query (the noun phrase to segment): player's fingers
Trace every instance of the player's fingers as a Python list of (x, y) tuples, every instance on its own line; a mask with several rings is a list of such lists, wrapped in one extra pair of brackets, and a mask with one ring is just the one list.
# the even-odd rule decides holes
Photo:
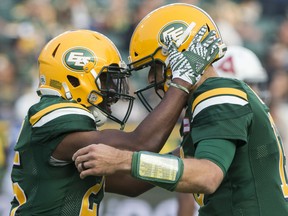
[(208, 48), (211, 44), (215, 42), (216, 36), (216, 31), (212, 30), (212, 32), (211, 30), (205, 38), (204, 38), (202, 42), (201, 42), (204, 47)]
[(86, 169), (80, 172), (80, 178), (83, 179), (88, 176), (101, 176), (104, 174), (99, 170), (98, 170), (90, 168), (91, 169)]
[(219, 38), (218, 38), (215, 40), (210, 44), (209, 45), (207, 48), (209, 51), (210, 49), (210, 54), (214, 53), (215, 52), (219, 52), (219, 44), (221, 43), (221, 39)]
[(200, 42), (207, 31), (208, 30), (206, 25), (203, 25), (200, 29), (196, 34), (189, 46), (190, 48), (190, 45), (198, 43), (200, 43)]
[(216, 59), (217, 55), (219, 58), (219, 43), (221, 40), (222, 39), (218, 39), (216, 40), (209, 46), (208, 50), (209, 54), (207, 56), (206, 60), (210, 62), (212, 62)]
[(177, 47), (172, 35), (167, 35), (164, 39), (164, 45), (166, 45), (162, 47), (162, 51), (164, 55), (166, 55), (177, 52)]
[(207, 31), (208, 30), (206, 25), (204, 25), (204, 27), (203, 25), (194, 37), (190, 44), (189, 45), (187, 49), (187, 51), (193, 51), (191, 50), (195, 49), (196, 46), (200, 44), (200, 42)]
[(73, 154), (72, 159), (73, 161), (77, 160), (75, 159), (81, 155), (84, 155), (89, 153), (95, 144), (91, 144), (91, 145), (84, 147), (78, 150)]
[(82, 162), (81, 165), (82, 170), (86, 170), (85, 163), (86, 162)]
[(217, 57), (218, 58), (222, 58), (225, 54), (227, 50), (227, 48), (226, 44), (224, 44), (221, 40), (221, 44), (218, 45), (219, 51)]
[(170, 52), (178, 49), (174, 40), (172, 36), (173, 35), (168, 35), (165, 40), (166, 42), (166, 46), (167, 46), (170, 53), (172, 53)]
[(81, 155), (76, 157), (74, 161), (76, 167), (78, 168), (80, 164), (82, 167), (81, 163), (88, 161), (89, 161), (89, 155), (87, 154), (83, 155)]
[(77, 157), (75, 160), (75, 165), (80, 173), (81, 172), (84, 170), (85, 170), (96, 167), (97, 169), (97, 163), (94, 157), (93, 158), (93, 154), (85, 154), (87, 155), (82, 155)]
[(88, 176), (92, 174), (89, 173), (92, 172), (88, 169), (81, 171), (80, 174), (80, 178), (83, 179)]
[(79, 163), (75, 164), (77, 169), (80, 173), (84, 170), (85, 170), (85, 167), (83, 163)]
[(72, 157), (72, 160), (75, 161), (76, 161), (76, 159), (80, 156), (84, 154), (88, 154), (87, 153), (86, 149), (80, 149), (74, 153)]
[(81, 165), (83, 170), (84, 170), (96, 167), (97, 169), (97, 164), (96, 160), (91, 159), (86, 161), (85, 161), (81, 163), (83, 165)]

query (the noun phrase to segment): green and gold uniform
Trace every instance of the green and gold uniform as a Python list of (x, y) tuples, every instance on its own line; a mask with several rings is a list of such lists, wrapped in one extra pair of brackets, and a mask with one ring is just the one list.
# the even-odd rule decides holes
[(37, 216), (94, 216), (98, 215), (99, 204), (103, 197), (103, 177), (88, 177), (82, 180), (79, 175), (74, 163), (57, 160), (51, 157), (54, 150), (67, 134), (78, 131), (90, 131), (97, 130), (93, 116), (89, 111), (79, 104), (65, 100), (60, 97), (54, 96), (43, 96), (39, 102), (30, 108), (23, 124), (22, 129), (15, 148), (15, 153), (12, 176), (14, 194), (10, 216)]
[[(182, 145), (186, 156), (193, 156), (197, 158), (205, 158), (215, 163), (223, 170), (224, 176), (223, 181), (214, 194), (194, 194), (195, 199), (200, 206), (199, 213), (200, 216), (269, 216), (273, 215), (281, 216), (288, 215), (288, 185), (287, 176), (285, 170), (285, 158), (281, 141), (267, 107), (249, 87), (244, 83), (238, 80), (223, 78), (209, 78), (194, 92), (189, 101), (189, 105), (183, 122), (182, 129), (183, 141)], [(233, 148), (226, 143), (233, 143)]]

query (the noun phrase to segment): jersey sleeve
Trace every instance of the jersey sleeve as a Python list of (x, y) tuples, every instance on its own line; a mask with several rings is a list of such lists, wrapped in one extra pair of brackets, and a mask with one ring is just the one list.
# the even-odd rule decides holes
[(204, 159), (206, 159), (214, 163), (221, 168), (222, 171), (224, 175), (225, 176), (232, 162), (236, 150), (236, 146), (235, 143), (230, 140), (224, 139), (208, 139), (200, 141), (197, 145), (197, 148), (195, 152), (195, 158)]
[(83, 131), (89, 131), (96, 130), (96, 125), (94, 120), (94, 116), (85, 108), (78, 104), (72, 103), (63, 103), (51, 105), (32, 114), (28, 120), (31, 128), (31, 137), (33, 137), (33, 141), (31, 141), (31, 144), (36, 145), (44, 145), (48, 148), (53, 150), (64, 137), (69, 133)]
[(240, 86), (234, 85), (227, 87), (220, 87), (204, 91), (198, 95), (193, 102), (191, 107), (192, 113), (192, 136), (194, 144), (205, 139), (227, 139), (239, 141), (239, 144), (247, 142), (249, 127), (253, 115), (251, 109), (246, 92)]

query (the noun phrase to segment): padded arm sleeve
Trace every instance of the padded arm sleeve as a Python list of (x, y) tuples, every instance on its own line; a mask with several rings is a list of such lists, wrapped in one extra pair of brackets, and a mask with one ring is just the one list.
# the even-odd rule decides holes
[(143, 180), (150, 183), (168, 190), (173, 191), (176, 187), (179, 181), (182, 176), (184, 167), (182, 159), (178, 157), (169, 154), (163, 155), (155, 153), (149, 152), (142, 151), (138, 152), (134, 152), (132, 159), (132, 168), (131, 173), (133, 177)]

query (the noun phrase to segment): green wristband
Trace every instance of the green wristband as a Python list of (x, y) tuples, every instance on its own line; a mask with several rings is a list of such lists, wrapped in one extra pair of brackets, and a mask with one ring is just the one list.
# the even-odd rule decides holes
[(155, 153), (149, 152), (142, 151), (138, 152), (134, 152), (132, 158), (132, 164), (131, 175), (136, 178), (140, 179), (170, 191), (173, 191), (176, 187), (183, 173), (184, 165), (182, 159), (178, 157), (171, 155), (163, 155)]

